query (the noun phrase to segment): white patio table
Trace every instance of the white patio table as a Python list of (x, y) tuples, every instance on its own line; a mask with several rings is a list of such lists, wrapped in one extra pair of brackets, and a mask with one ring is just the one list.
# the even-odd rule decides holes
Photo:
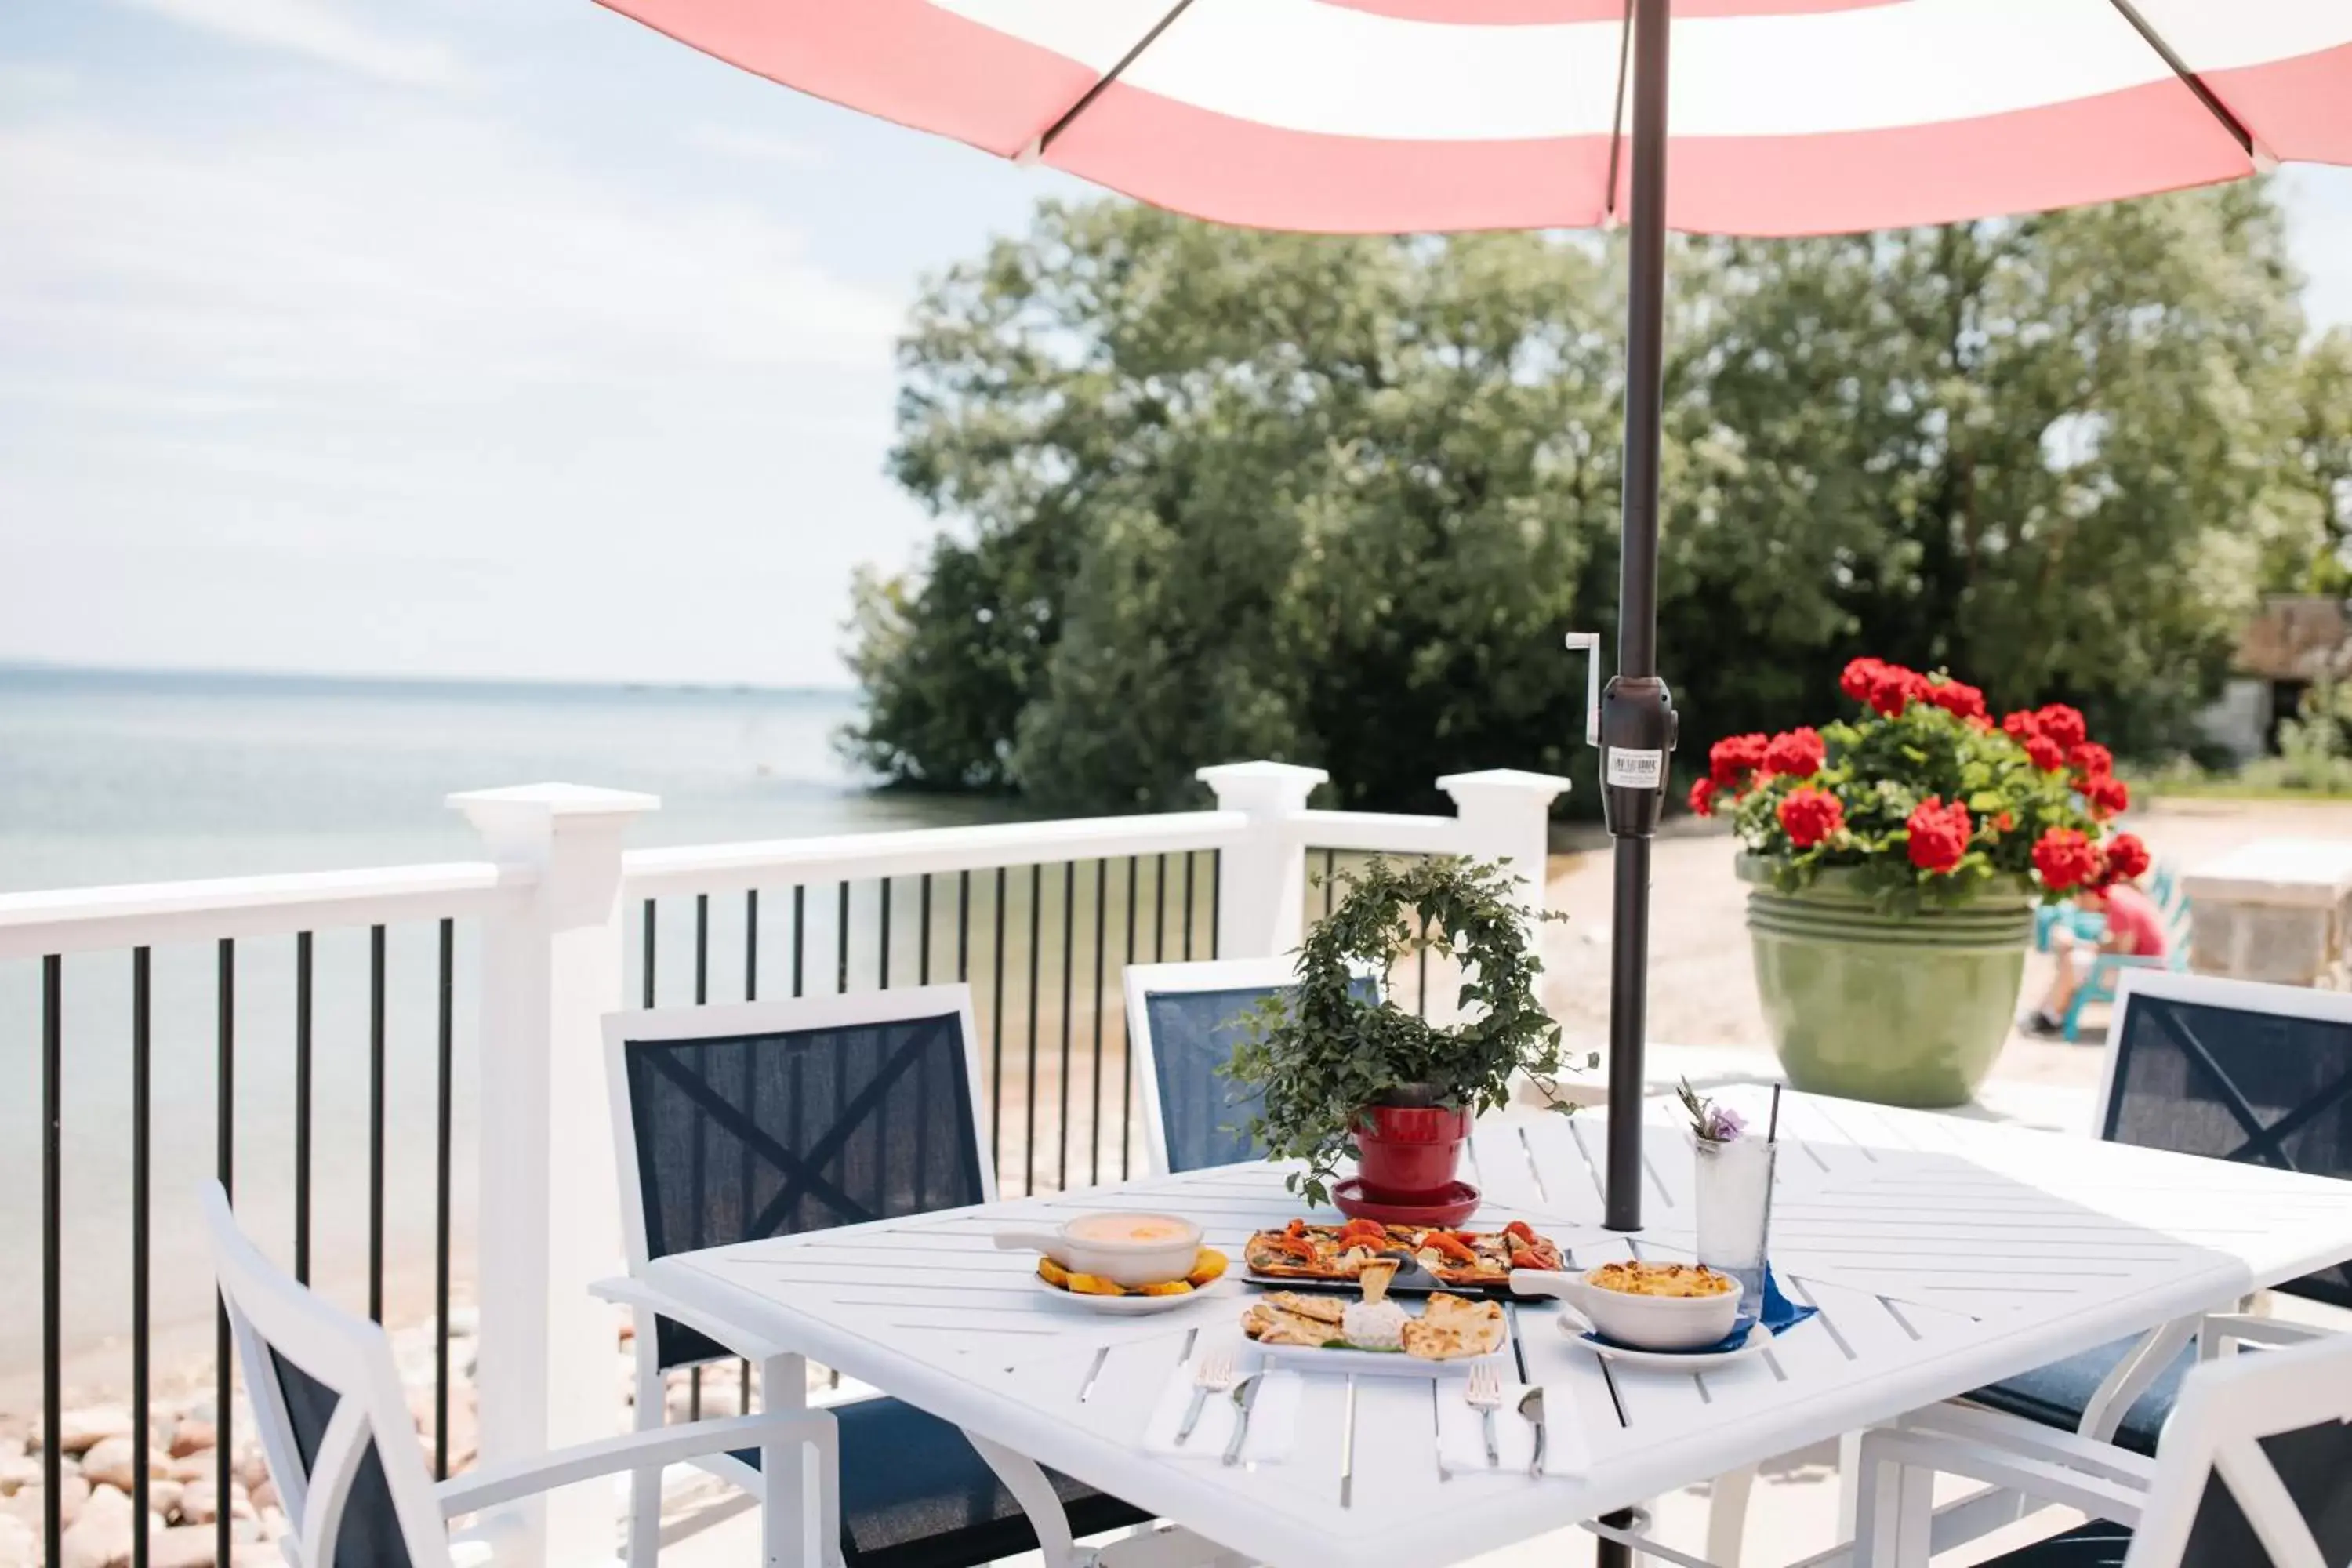
[[(651, 1265), (652, 1284), (1186, 1527), (1249, 1559), (1291, 1568), (1338, 1562), (1432, 1568), (1581, 1521), (1669, 1490), (1920, 1408), (2074, 1352), (2234, 1303), (2251, 1292), (2352, 1257), (2352, 1184), (1914, 1112), (1791, 1095), (1784, 1107), (1774, 1225), (1774, 1264), (1791, 1297), (1821, 1310), (1758, 1358), (1702, 1375), (1609, 1365), (1572, 1345), (1545, 1304), (1511, 1308), (1524, 1381), (1545, 1384), (1551, 1429), (1576, 1428), (1590, 1463), (1575, 1477), (1468, 1468), (1440, 1478), (1434, 1398), (1459, 1398), (1460, 1380), (1310, 1376), (1284, 1456), (1241, 1467), (1147, 1448), (1143, 1427), (1187, 1355), (1223, 1343), (1255, 1365), (1237, 1321), (1250, 1291), (1230, 1283), (1161, 1316), (1097, 1316), (1036, 1286), (1030, 1258), (992, 1248), (1000, 1226), (1096, 1208), (1162, 1209), (1193, 1216), (1235, 1261), (1244, 1237), (1301, 1212), (1276, 1164), (1241, 1165), (672, 1256)], [(1601, 1229), (1601, 1116), (1482, 1121), (1470, 1152), (1487, 1202), (1474, 1228), (1527, 1218), (1588, 1266), (1614, 1258), (1687, 1256), (1692, 1210), (1685, 1125), (1653, 1105), (1647, 1230), (1629, 1238)]]

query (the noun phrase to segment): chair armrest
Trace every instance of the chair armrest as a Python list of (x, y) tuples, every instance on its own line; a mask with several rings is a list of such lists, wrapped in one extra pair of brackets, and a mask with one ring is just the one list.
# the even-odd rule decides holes
[(1866, 1510), (1874, 1488), (1874, 1469), (1886, 1462), (1958, 1476), (2016, 1490), (2038, 1500), (2074, 1507), (2089, 1515), (2131, 1527), (2138, 1522), (2147, 1502), (2148, 1488), (2037, 1457), (1998, 1441), (1922, 1429), (1875, 1428), (1863, 1434), (1858, 1480)]
[(814, 1442), (832, 1449), (837, 1446), (833, 1415), (824, 1410), (797, 1410), (787, 1412), (761, 1413), (646, 1430), (558, 1450), (509, 1464), (478, 1469), (438, 1485), (436, 1495), (445, 1517), (469, 1513), (607, 1474), (636, 1468), (654, 1468), (726, 1450), (793, 1442)]
[(2200, 1360), (2229, 1352), (2229, 1347), (2240, 1342), (2285, 1348), (2335, 1336), (2339, 1331), (2284, 1320), (2237, 1313), (2207, 1315), (2203, 1321)]
[(1716, 1568), (1716, 1564), (1667, 1547), (1646, 1536), (1594, 1520), (1580, 1521), (1580, 1528), (1601, 1539), (1625, 1545), (1637, 1554), (1673, 1563), (1678, 1568)]
[(606, 1301), (645, 1310), (685, 1326), (725, 1346), (737, 1354), (758, 1363), (793, 1352), (754, 1331), (687, 1303), (646, 1282), (631, 1277), (614, 1277), (591, 1284), (591, 1293)]
[(2012, 1451), (2027, 1457), (2087, 1473), (2142, 1491), (2151, 1486), (2156, 1471), (2155, 1461), (2106, 1441), (1974, 1405), (1948, 1404), (1903, 1417), (1899, 1429)]

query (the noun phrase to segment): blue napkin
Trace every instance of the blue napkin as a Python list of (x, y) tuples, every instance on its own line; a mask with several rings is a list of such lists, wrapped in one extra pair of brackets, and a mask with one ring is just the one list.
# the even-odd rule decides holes
[[(1764, 1271), (1760, 1321), (1775, 1337), (1817, 1314), (1817, 1307), (1797, 1305), (1785, 1295), (1768, 1262)], [(1729, 1334), (1718, 1342), (1675, 1351), (1645, 1351), (1646, 1354), (1718, 1355), (1742, 1348), (1759, 1318), (1743, 1313)], [(1645, 1348), (1625, 1344), (1593, 1331), (1580, 1337), (1608, 1348), (1642, 1352)]]

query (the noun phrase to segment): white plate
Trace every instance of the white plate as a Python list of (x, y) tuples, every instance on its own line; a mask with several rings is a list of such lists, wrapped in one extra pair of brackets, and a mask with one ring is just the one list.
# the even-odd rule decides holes
[(1226, 1281), (1221, 1279), (1184, 1294), (1100, 1296), (1070, 1291), (1049, 1283), (1040, 1276), (1030, 1275), (1034, 1287), (1054, 1299), (1100, 1314), (1117, 1316), (1141, 1316), (1168, 1311), (1219, 1295)]
[(1437, 1377), (1465, 1370), (1475, 1363), (1508, 1362), (1512, 1352), (1507, 1334), (1499, 1349), (1486, 1355), (1438, 1361), (1411, 1356), (1402, 1352), (1386, 1352), (1251, 1342), (1247, 1348), (1263, 1354), (1271, 1362), (1302, 1372), (1413, 1377)]
[(1774, 1335), (1759, 1322), (1752, 1326), (1745, 1342), (1735, 1349), (1707, 1353), (1647, 1351), (1599, 1343), (1586, 1337), (1583, 1330), (1564, 1315), (1557, 1320), (1561, 1332), (1576, 1346), (1593, 1354), (1628, 1364), (1677, 1371), (1698, 1372), (1742, 1361), (1761, 1353), (1773, 1342)]

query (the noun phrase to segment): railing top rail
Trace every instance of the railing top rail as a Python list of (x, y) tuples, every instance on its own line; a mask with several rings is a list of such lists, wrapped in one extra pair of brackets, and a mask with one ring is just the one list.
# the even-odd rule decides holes
[(0, 958), (121, 949), (226, 937), (263, 936), (349, 926), (485, 914), (526, 896), (536, 877), (530, 869), (476, 861), (0, 894)]
[(1249, 819), (1240, 811), (1195, 812), (1023, 822), (635, 850), (624, 856), (625, 892), (631, 899), (656, 898), (790, 883), (863, 879), (1074, 860), (1223, 848), (1242, 834)]
[(1461, 821), (1458, 817), (1423, 815), (1322, 810), (1305, 810), (1291, 819), (1293, 832), (1302, 847), (1405, 854), (1455, 854), (1466, 851)]

